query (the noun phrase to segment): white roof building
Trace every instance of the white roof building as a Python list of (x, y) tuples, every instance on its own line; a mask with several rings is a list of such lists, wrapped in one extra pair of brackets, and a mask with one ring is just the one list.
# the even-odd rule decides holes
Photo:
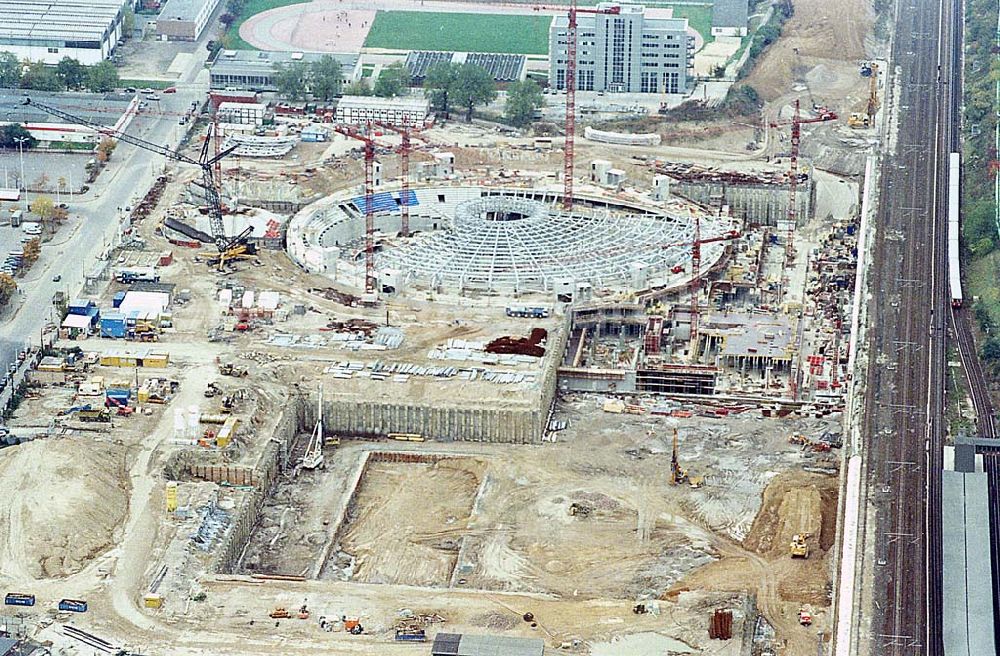
[(395, 98), (385, 98), (366, 96), (343, 96), (337, 103), (335, 118), (336, 123), (362, 124), (374, 121), (396, 125), (407, 125), (416, 126), (423, 125), (430, 111), (429, 99), (417, 96), (407, 96)]

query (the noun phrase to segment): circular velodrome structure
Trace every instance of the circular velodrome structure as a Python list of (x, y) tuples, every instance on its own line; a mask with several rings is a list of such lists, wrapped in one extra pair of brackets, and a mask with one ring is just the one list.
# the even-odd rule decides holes
[[(561, 210), (561, 194), (553, 191), (455, 186), (431, 186), (412, 189), (409, 204), (411, 238), (401, 238), (401, 193), (385, 191), (375, 194), (376, 266), (380, 287), (398, 291), (415, 288), (510, 295), (535, 292), (548, 293), (579, 289), (580, 284), (596, 289), (627, 291), (684, 285), (690, 278), (691, 244), (694, 237), (693, 219), (687, 209), (681, 211), (594, 196), (580, 196), (572, 213)], [(304, 268), (362, 287), (364, 260), (364, 199), (348, 191), (325, 198), (301, 210), (291, 221), (288, 230), (288, 251)], [(731, 223), (705, 215), (700, 226), (703, 241), (732, 231)], [(724, 241), (702, 246), (702, 271), (708, 271), (724, 254)]]

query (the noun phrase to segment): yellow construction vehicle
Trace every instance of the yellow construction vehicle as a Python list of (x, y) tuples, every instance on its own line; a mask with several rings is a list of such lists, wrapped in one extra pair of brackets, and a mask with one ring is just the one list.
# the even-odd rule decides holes
[(789, 553), (792, 558), (799, 558), (808, 559), (809, 555), (809, 548), (806, 540), (808, 536), (804, 534), (796, 534), (792, 536), (789, 548)]
[(858, 112), (853, 112), (849, 115), (848, 122), (848, 127), (855, 129), (866, 129), (871, 127), (871, 120), (867, 114)]

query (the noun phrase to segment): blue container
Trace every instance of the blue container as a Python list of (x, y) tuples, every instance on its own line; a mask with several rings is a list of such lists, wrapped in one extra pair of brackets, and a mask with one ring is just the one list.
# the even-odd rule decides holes
[(856, 226), (853, 224), (851, 224), (847, 226), (847, 234), (850, 235), (854, 235), (856, 231)]
[(87, 612), (88, 606), (85, 600), (61, 599), (58, 604), (58, 610), (81, 613)]
[(33, 594), (15, 593), (6, 593), (4, 601), (4, 605), (27, 606), (35, 606), (35, 597)]
[(101, 337), (116, 338), (124, 338), (126, 334), (125, 318), (121, 313), (111, 312), (101, 318), (100, 323), (100, 331)]
[(121, 291), (115, 294), (113, 298), (113, 308), (119, 308), (124, 299), (127, 292)]

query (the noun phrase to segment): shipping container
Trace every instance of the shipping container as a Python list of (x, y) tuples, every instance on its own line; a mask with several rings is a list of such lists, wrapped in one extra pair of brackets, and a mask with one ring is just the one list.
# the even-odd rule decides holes
[(62, 611), (66, 611), (79, 613), (83, 613), (87, 612), (88, 606), (87, 602), (83, 600), (63, 599), (58, 602), (58, 610)]
[(35, 606), (35, 597), (33, 594), (17, 593), (6, 593), (5, 598), (4, 605), (25, 606)]
[(127, 292), (123, 291), (115, 293), (113, 300), (113, 308), (119, 308), (122, 302), (125, 298)]

